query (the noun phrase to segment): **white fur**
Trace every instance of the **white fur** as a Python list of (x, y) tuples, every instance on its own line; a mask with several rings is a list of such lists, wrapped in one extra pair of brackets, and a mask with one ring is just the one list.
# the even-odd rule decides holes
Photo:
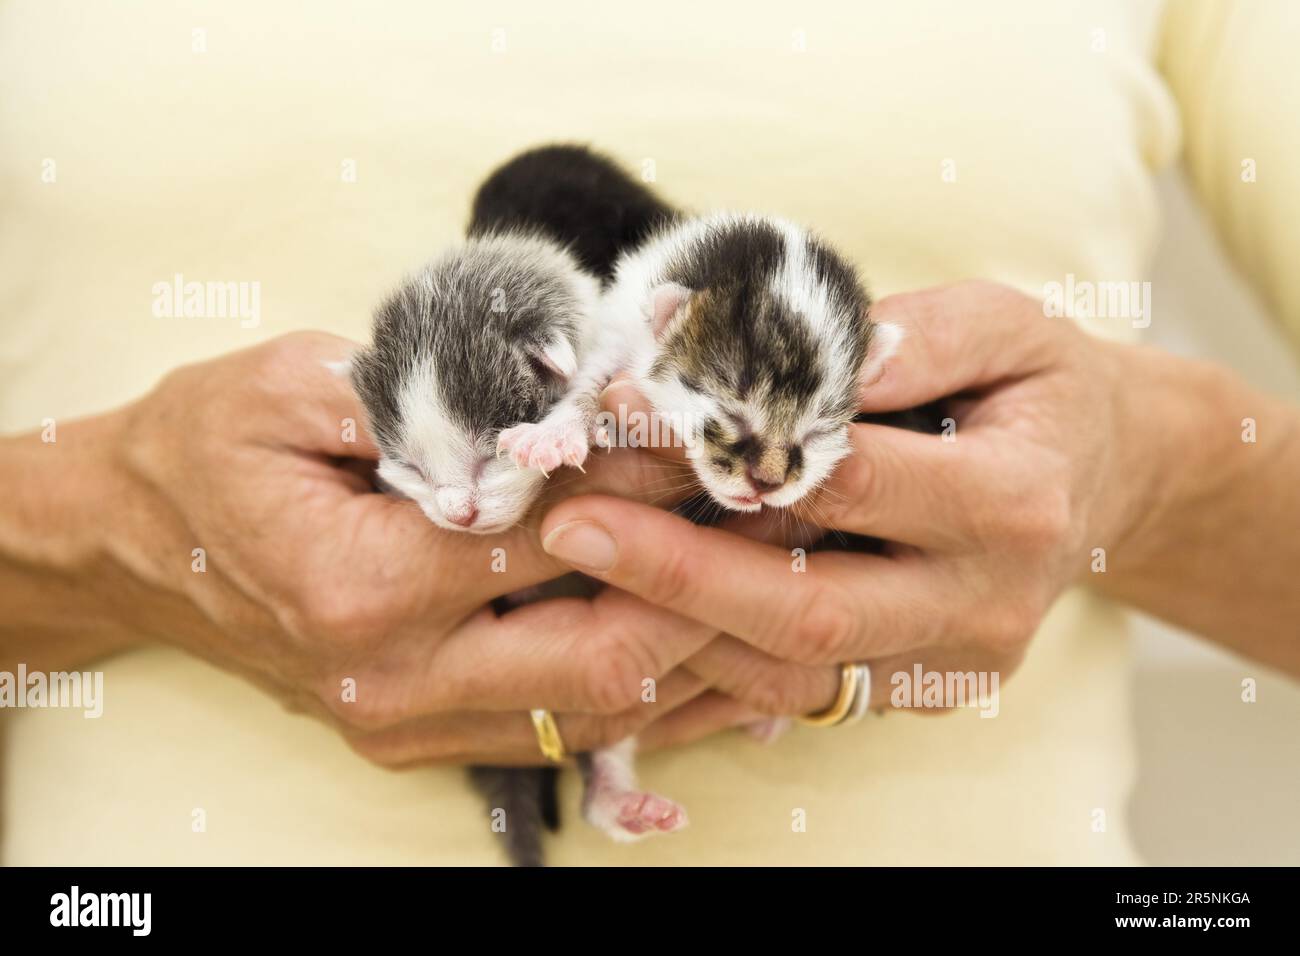
[(886, 364), (897, 352), (905, 336), (904, 328), (894, 323), (878, 323), (875, 327), (868, 356), (860, 373), (860, 382), (865, 387), (875, 383), (884, 373)]
[[(766, 429), (762, 403), (754, 401), (741, 408), (722, 409), (715, 398), (687, 390), (674, 376), (664, 383), (652, 379), (649, 372), (658, 355), (656, 328), (672, 317), (666, 306), (682, 299), (666, 274), (669, 263), (697, 244), (710, 230), (734, 222), (766, 221), (781, 231), (786, 243), (784, 264), (772, 281), (772, 291), (807, 321), (817, 340), (823, 343), (818, 355), (827, 367), (822, 377), (826, 391), (837, 391), (867, 375), (878, 376), (901, 338), (901, 330), (891, 325), (878, 325), (867, 361), (862, 369), (852, 367), (851, 332), (861, 317), (837, 314), (840, 305), (810, 267), (806, 253), (807, 232), (791, 222), (747, 214), (719, 213), (685, 222), (656, 236), (636, 253), (619, 261), (614, 281), (602, 299), (596, 331), (596, 345), (575, 376), (571, 392), (538, 427), (556, 435), (567, 435), (579, 428), (590, 430), (595, 399), (617, 371), (627, 369), (655, 410), (662, 415), (696, 425), (730, 410), (746, 420), (756, 431)], [(819, 414), (821, 396), (815, 396), (787, 439), (802, 446), (804, 462), (799, 479), (758, 499), (744, 477), (718, 471), (702, 456), (689, 453), (700, 437), (692, 433), (681, 435), (701, 484), (720, 504), (737, 511), (759, 511), (763, 505), (782, 508), (795, 503), (825, 481), (850, 449), (847, 425), (825, 429)]]
[[(512, 463), (496, 456), (495, 448), (476, 442), (455, 426), (439, 402), (431, 368), (415, 370), (404, 385), (401, 395), (401, 414), (405, 427), (402, 452), (413, 469), (386, 458), (379, 465), (379, 475), (399, 492), (416, 502), (432, 522), (449, 530), (484, 534), (499, 532), (520, 521), (540, 492), (544, 479), (539, 473), (517, 469)], [(448, 516), (472, 508), (478, 511), (478, 519), (470, 529), (454, 523)]]
[[(534, 470), (521, 469), (499, 454), (495, 445), (461, 430), (440, 403), (434, 367), (411, 368), (400, 393), (400, 418), (404, 426), (401, 453), (410, 467), (386, 458), (379, 463), (379, 475), (395, 490), (415, 501), (433, 523), (452, 531), (488, 534), (502, 531), (521, 521), (541, 491), (546, 477)], [(522, 271), (562, 273), (576, 302), (577, 344), (558, 333), (538, 357), (558, 374), (570, 378), (571, 388), (581, 384), (580, 367), (591, 362), (596, 345), (600, 286), (595, 278), (580, 270), (572, 256), (554, 243), (526, 234), (503, 234), (473, 241), (455, 253), (468, 269), (485, 268), (506, 258)], [(439, 301), (451, 292), (437, 287), (439, 269), (431, 267), (422, 271), (414, 280), (431, 301)], [(474, 510), (478, 517), (470, 528), (456, 523), (451, 518)], [(504, 308), (517, 308), (522, 304), (503, 302)]]
[(584, 796), (583, 813), (586, 821), (617, 842), (635, 842), (649, 836), (680, 830), (689, 823), (684, 809), (673, 801), (640, 789), (635, 772), (636, 738), (626, 738), (612, 746), (592, 752), (590, 779)]
[[(838, 373), (822, 377), (830, 390), (840, 378), (854, 379), (855, 370), (849, 367), (851, 351), (846, 338), (858, 317), (837, 315), (829, 291), (810, 269), (805, 252), (807, 233), (795, 224), (774, 217), (763, 220), (778, 228), (786, 240), (785, 264), (773, 280), (772, 291), (803, 316), (823, 346), (819, 356)], [(850, 449), (846, 426), (809, 438), (809, 434), (821, 424), (816, 400), (808, 403), (804, 417), (789, 438), (802, 444), (804, 463), (800, 479), (754, 501), (754, 491), (743, 477), (719, 472), (700, 456), (691, 456), (694, 469), (705, 489), (724, 506), (736, 511), (759, 511), (763, 505), (782, 508), (797, 502), (825, 480)], [(663, 235), (620, 264), (613, 287), (606, 294), (604, 308), (605, 320), (624, 319), (630, 314), (645, 315), (654, 292), (665, 281), (665, 267), (710, 229), (736, 221), (752, 222), (763, 217), (722, 213), (690, 221)], [(629, 352), (628, 365), (641, 390), (659, 414), (681, 413), (686, 422), (700, 423), (722, 412), (714, 398), (689, 391), (674, 377), (661, 384), (648, 375), (658, 353), (654, 338), (641, 329), (623, 328)], [(766, 429), (762, 404), (754, 402), (736, 411), (757, 430)], [(698, 435), (683, 435), (688, 447), (695, 445)]]

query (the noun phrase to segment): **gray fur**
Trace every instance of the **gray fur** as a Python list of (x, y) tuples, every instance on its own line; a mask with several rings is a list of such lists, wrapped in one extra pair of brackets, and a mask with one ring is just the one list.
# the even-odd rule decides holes
[(518, 423), (537, 421), (563, 393), (565, 383), (539, 363), (537, 356), (556, 335), (565, 337), (578, 350), (582, 309), (587, 307), (573, 281), (577, 264), (557, 243), (524, 233), (507, 233), (469, 240), (463, 247), (444, 254), (401, 285), (376, 310), (372, 345), (353, 358), (352, 380), (368, 413), (373, 434), (386, 453), (402, 456), (401, 389), (418, 367), (433, 368), (439, 403), (457, 427), (490, 442), (501, 429)]

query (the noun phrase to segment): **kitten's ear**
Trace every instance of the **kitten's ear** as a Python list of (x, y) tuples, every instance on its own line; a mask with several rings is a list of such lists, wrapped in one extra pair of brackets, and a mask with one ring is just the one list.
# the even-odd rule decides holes
[(541, 346), (530, 349), (530, 355), (556, 376), (566, 381), (577, 372), (578, 360), (573, 345), (566, 336), (561, 335), (555, 339)]
[(673, 319), (692, 294), (691, 290), (677, 283), (665, 283), (652, 289), (646, 309), (652, 332), (656, 340), (662, 339)]
[(867, 357), (859, 374), (859, 380), (862, 387), (870, 386), (880, 379), (884, 372), (887, 362), (897, 351), (904, 337), (903, 327), (893, 323), (878, 323), (873, 328)]

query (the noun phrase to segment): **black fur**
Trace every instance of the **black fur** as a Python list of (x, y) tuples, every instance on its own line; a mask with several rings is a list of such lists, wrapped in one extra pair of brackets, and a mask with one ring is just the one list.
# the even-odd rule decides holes
[(675, 218), (674, 210), (609, 160), (582, 146), (556, 145), (533, 149), (514, 158), (493, 172), (478, 190), (474, 200), (468, 234), (472, 236), (514, 227), (538, 230), (568, 246), (581, 264), (605, 282), (612, 276), (614, 263), (621, 253), (641, 243), (653, 230)]
[(682, 255), (667, 267), (668, 279), (694, 290), (734, 286), (741, 279), (755, 280), (769, 277), (779, 269), (785, 260), (785, 240), (779, 231), (768, 222), (760, 220), (735, 224), (709, 232), (693, 247), (688, 255)]
[(553, 830), (559, 826), (556, 805), (556, 772), (554, 768), (514, 768), (477, 766), (469, 768), (471, 781), (485, 798), (492, 811), (500, 810), (504, 814), (502, 835), (507, 856), (515, 866), (538, 867), (545, 865), (542, 846), (542, 827)]

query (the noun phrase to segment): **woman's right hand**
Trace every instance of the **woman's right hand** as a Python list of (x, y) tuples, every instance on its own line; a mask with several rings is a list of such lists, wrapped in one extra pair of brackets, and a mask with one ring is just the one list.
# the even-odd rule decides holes
[[(172, 372), (146, 397), (119, 412), (59, 427), (57, 444), (44, 446), (33, 436), (8, 440), (10, 465), (0, 474), (16, 520), (0, 526), (0, 588), (20, 596), (27, 627), (54, 635), (60, 621), (109, 621), (122, 633), (170, 642), (255, 682), (296, 711), (310, 713), (338, 727), (361, 755), (386, 766), (433, 762), (534, 764), (542, 761), (526, 709), (543, 706), (556, 712), (567, 747), (576, 753), (640, 732), (648, 745), (683, 742), (755, 716), (676, 666), (714, 636), (706, 629), (613, 590), (593, 600), (554, 599), (497, 617), (487, 605), (493, 598), (555, 578), (569, 570), (540, 550), (534, 527), (490, 537), (451, 534), (432, 525), (413, 504), (374, 493), (366, 474), (378, 453), (365, 434), (360, 408), (348, 385), (324, 366), (349, 355), (354, 343), (326, 334), (299, 333)], [(656, 486), (637, 470), (664, 466), (626, 449), (595, 461), (588, 476), (561, 483), (563, 493)], [(50, 607), (40, 581), (76, 578), (79, 609)]]

